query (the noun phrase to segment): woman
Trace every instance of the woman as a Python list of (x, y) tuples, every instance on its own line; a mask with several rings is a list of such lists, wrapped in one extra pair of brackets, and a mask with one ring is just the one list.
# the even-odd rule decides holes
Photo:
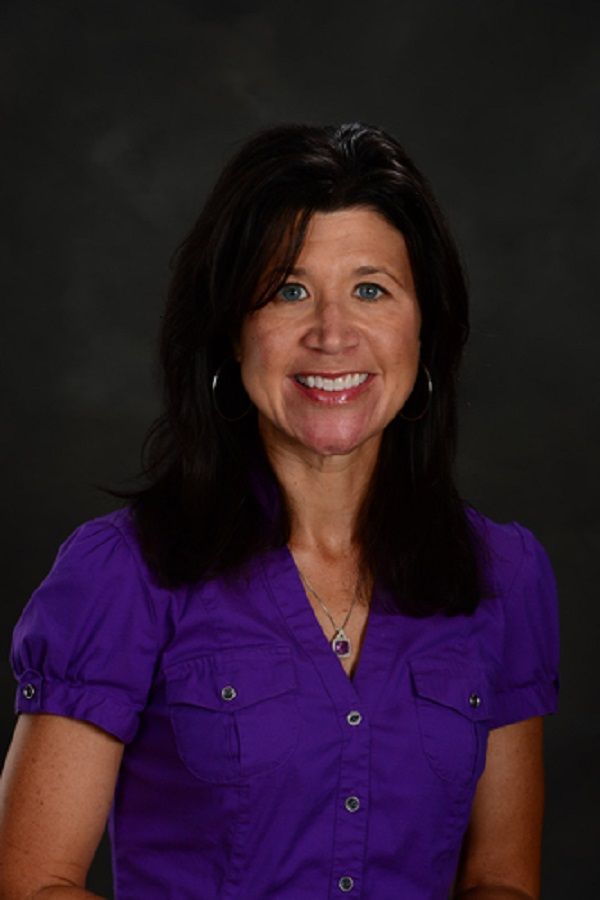
[(328, 898), (347, 894), (370, 899), (538, 897), (543, 793), (541, 716), (557, 710), (558, 660), (556, 589), (547, 554), (532, 533), (518, 523), (496, 524), (461, 499), (454, 485), (455, 389), (459, 360), (468, 332), (467, 294), (455, 246), (427, 183), (392, 136), (378, 128), (357, 123), (334, 127), (282, 125), (255, 134), (226, 166), (177, 257), (161, 335), (166, 410), (148, 434), (144, 487), (120, 496), (130, 501), (119, 510), (84, 523), (63, 542), (53, 568), (27, 604), (12, 637), (19, 717), (4, 773), (2, 897), (86, 897), (85, 877), (108, 816), (117, 898)]

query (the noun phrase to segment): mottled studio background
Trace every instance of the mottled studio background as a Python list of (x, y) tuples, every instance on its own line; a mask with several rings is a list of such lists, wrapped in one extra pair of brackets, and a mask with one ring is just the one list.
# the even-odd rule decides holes
[[(92, 483), (122, 480), (136, 472), (141, 440), (158, 406), (153, 352), (172, 251), (191, 223), (222, 164), (254, 129), (289, 119), (323, 123), (360, 120), (384, 126), (398, 137), (429, 177), (457, 235), (472, 281), (473, 331), (462, 383), (460, 481), (462, 492), (497, 521), (516, 519), (535, 531), (550, 553), (559, 582), (562, 614), (562, 684), (560, 716), (546, 718), (547, 803), (543, 895), (547, 900), (599, 896), (596, 773), (599, 745), (598, 594), (600, 548), (598, 523), (599, 185), (600, 3), (591, 2), (528, 2), (524, 0), (425, 0), (202, 2), (21, 0), (0, 3), (0, 91), (2, 115), (1, 219), (2, 223), (1, 315), (3, 414), (1, 706), (4, 749), (13, 727), (13, 684), (7, 660), (10, 631), (27, 597), (48, 571), (59, 544), (76, 525), (113, 507)], [(104, 842), (88, 884), (109, 895), (109, 862)]]

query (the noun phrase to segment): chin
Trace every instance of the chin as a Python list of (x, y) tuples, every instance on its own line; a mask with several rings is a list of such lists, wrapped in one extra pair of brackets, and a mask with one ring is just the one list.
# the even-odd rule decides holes
[(357, 448), (358, 444), (348, 444), (347, 442), (333, 443), (322, 445), (305, 445), (308, 449), (321, 456), (342, 456), (347, 455)]
[(369, 440), (382, 435), (374, 435), (372, 432), (366, 433), (362, 431), (359, 433), (354, 432), (348, 433), (323, 433), (319, 434), (305, 435), (300, 440), (304, 447), (321, 456), (340, 456), (347, 455), (351, 453)]

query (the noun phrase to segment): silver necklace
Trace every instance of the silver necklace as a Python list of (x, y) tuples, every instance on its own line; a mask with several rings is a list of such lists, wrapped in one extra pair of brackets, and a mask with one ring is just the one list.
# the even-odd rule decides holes
[(354, 597), (352, 603), (344, 621), (341, 626), (337, 626), (326, 606), (299, 567), (297, 567), (300, 577), (305, 587), (317, 600), (323, 608), (331, 622), (335, 630), (334, 635), (330, 642), (332, 648), (334, 652), (338, 657), (343, 658), (349, 657), (352, 652), (352, 644), (344, 629), (349, 619), (350, 615), (358, 597), (358, 590), (355, 589)]

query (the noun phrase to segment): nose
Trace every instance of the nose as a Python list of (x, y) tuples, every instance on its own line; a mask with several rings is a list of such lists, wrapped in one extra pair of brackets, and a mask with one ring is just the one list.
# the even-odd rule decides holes
[(333, 298), (322, 299), (315, 304), (311, 323), (304, 336), (304, 344), (309, 348), (323, 353), (336, 354), (352, 349), (357, 346), (359, 339), (359, 333), (348, 310), (344, 308), (344, 305)]

